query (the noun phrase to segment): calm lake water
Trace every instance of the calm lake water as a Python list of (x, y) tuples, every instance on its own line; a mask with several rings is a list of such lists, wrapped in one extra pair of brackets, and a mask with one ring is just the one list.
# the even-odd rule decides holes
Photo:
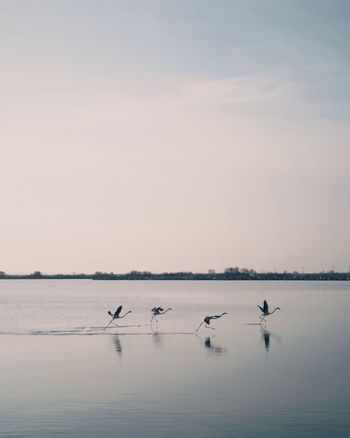
[[(264, 437), (349, 437), (350, 426), (350, 283), (331, 282), (122, 282), (21, 280), (4, 281), (0, 282), (0, 437), (50, 438), (55, 437), (81, 438), (98, 437)], [(114, 309), (120, 304), (134, 312), (120, 321), (121, 325), (136, 327), (101, 329), (110, 319), (106, 312)], [(266, 297), (271, 307), (280, 306), (282, 310), (270, 316), (265, 329), (257, 325), (259, 313), (257, 307)], [(197, 335), (193, 333), (205, 316), (225, 312), (229, 314), (212, 323), (216, 331), (202, 328)], [(174, 309), (160, 317), (158, 327), (150, 328), (150, 309), (158, 305)]]

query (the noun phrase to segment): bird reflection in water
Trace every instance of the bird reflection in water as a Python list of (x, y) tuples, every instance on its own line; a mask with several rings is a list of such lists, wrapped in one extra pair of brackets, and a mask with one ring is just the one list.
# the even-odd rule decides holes
[(268, 352), (270, 349), (270, 343), (271, 339), (274, 339), (277, 343), (281, 342), (281, 337), (271, 332), (265, 328), (263, 327), (261, 327), (261, 331), (262, 339), (263, 340), (266, 352)]
[(158, 332), (153, 332), (152, 337), (153, 342), (155, 347), (160, 348), (162, 347), (163, 340), (161, 334)]
[(113, 341), (115, 349), (119, 356), (122, 356), (122, 345), (118, 335), (117, 335), (113, 337)]
[(204, 345), (210, 354), (221, 355), (227, 352), (227, 348), (223, 347), (216, 343), (213, 343), (212, 339), (209, 336), (205, 338)]

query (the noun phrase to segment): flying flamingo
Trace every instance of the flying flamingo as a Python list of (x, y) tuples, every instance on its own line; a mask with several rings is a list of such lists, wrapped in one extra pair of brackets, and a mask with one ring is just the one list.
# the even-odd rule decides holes
[(219, 315), (211, 316), (206, 316), (203, 321), (199, 326), (196, 331), (196, 333), (205, 322), (205, 328), (215, 329), (214, 327), (210, 327), (210, 321), (213, 320), (217, 319), (222, 317), (222, 316), (227, 314), (227, 312), (225, 312)]
[(266, 300), (264, 300), (263, 307), (262, 307), (259, 305), (257, 305), (260, 310), (262, 311), (262, 315), (260, 317), (259, 315), (260, 323), (261, 324), (264, 320), (266, 323), (266, 317), (271, 315), (277, 310), (282, 310), (278, 307), (277, 307), (271, 312), (269, 312), (269, 310), (268, 305)]
[(133, 311), (129, 311), (125, 313), (125, 314), (121, 316), (120, 314), (122, 309), (122, 305), (120, 305), (114, 313), (114, 314), (110, 311), (108, 311), (108, 313), (112, 318), (108, 325), (103, 329), (105, 329), (109, 327), (112, 322), (117, 328), (118, 326), (117, 324), (113, 322), (115, 319), (119, 319), (123, 318), (128, 314), (132, 312)]
[(155, 307), (151, 309), (152, 315), (151, 322), (150, 320), (150, 324), (151, 326), (154, 319), (158, 324), (158, 319), (157, 321), (156, 316), (161, 315), (163, 315), (169, 311), (173, 309), (169, 308), (168, 309), (164, 311), (165, 310), (161, 307)]

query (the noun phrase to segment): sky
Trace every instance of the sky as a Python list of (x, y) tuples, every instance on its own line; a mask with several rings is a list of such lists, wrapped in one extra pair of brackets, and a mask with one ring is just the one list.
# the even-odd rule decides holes
[(215, 1), (197, 0), (68, 0), (0, 0), (0, 197), (0, 270), (10, 273), (24, 273), (39, 270), (46, 273), (147, 270), (155, 272), (223, 270), (232, 265), (260, 270), (318, 271), (327, 270), (348, 271), (350, 264), (350, 123), (350, 2), (343, 0), (219, 0)]

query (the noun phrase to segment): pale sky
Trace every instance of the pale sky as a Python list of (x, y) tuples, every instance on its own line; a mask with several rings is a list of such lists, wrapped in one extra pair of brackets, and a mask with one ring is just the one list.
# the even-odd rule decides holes
[(185, 270), (203, 271), (237, 265), (258, 270), (330, 270), (347, 271), (350, 264), (350, 25), (350, 2), (345, 0), (240, 0), (222, 1), (45, 0), (0, 0), (0, 132), (1, 172), (0, 269), (10, 273), (33, 272), (78, 272), (148, 270), (156, 272)]

